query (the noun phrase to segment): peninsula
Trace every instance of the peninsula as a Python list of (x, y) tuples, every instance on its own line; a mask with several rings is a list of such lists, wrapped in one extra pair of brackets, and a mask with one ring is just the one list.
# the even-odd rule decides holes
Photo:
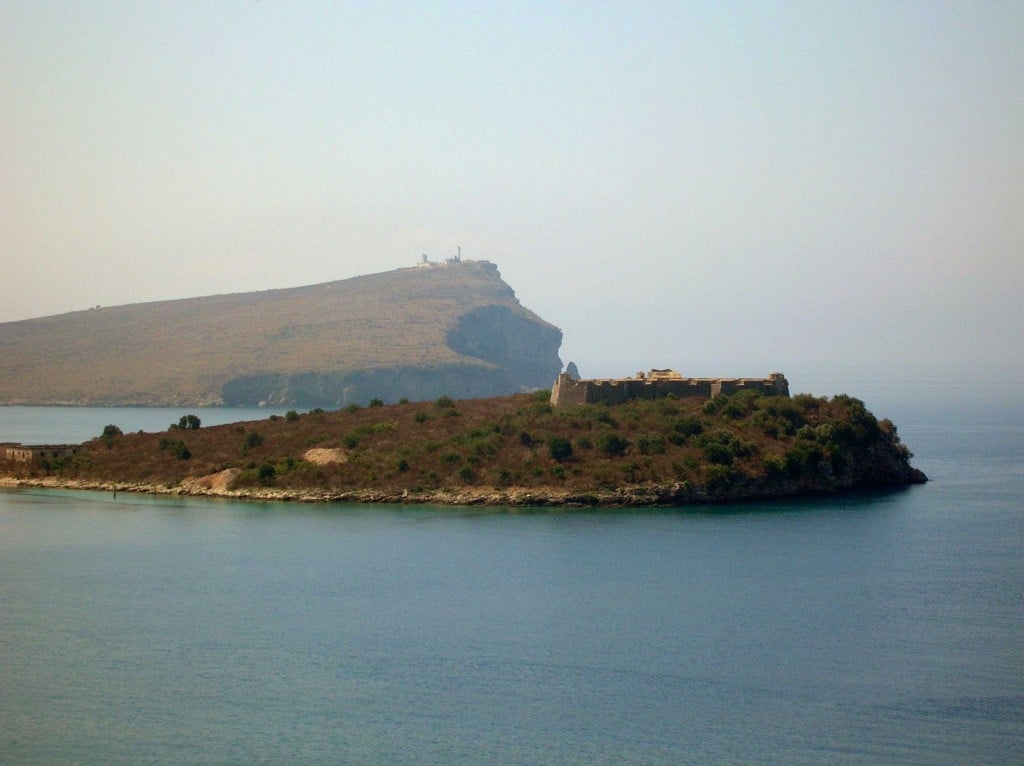
[(549, 386), (563, 365), (558, 356), (562, 331), (522, 306), (493, 263), (456, 256), (438, 263), (425, 259), (407, 268), (311, 286), (100, 308), (16, 322), (0, 323), (0, 404), (124, 406), (283, 406), (336, 408), (372, 400), (431, 399), (444, 395), (468, 398), (518, 393)]
[[(833, 493), (863, 487), (895, 487), (927, 481), (925, 475), (910, 465), (910, 455), (890, 421), (876, 418), (859, 399), (845, 395), (828, 398), (781, 393), (782, 375), (748, 385), (730, 384), (731, 394), (680, 396), (670, 390), (655, 397), (632, 396), (618, 402), (553, 402), (552, 390), (501, 397), (456, 400), (446, 395), (430, 400), (387, 405), (378, 399), (329, 412), (321, 409), (229, 425), (203, 427), (196, 416), (187, 416), (165, 432), (125, 434), (113, 423), (94, 439), (80, 445), (39, 447), (0, 446), (0, 474), (6, 484), (302, 501), (585, 506), (674, 505)], [(635, 388), (657, 383), (653, 370)], [(562, 378), (563, 392), (572, 386)]]

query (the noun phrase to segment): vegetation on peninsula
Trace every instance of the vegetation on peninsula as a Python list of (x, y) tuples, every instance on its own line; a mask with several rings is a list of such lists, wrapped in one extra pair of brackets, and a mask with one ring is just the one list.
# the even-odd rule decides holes
[(909, 465), (910, 454), (890, 421), (876, 419), (860, 400), (842, 394), (829, 399), (803, 395), (779, 398), (749, 391), (707, 400), (671, 398), (554, 410), (548, 402), (549, 392), (459, 401), (446, 396), (430, 401), (309, 412), (229, 425), (134, 434), (108, 433), (83, 445), (73, 457), (19, 466), (8, 464), (6, 473), (27, 479), (189, 493), (297, 499), (516, 504), (613, 505), (675, 504), (830, 492), (867, 485), (901, 485), (925, 481), (924, 475)]

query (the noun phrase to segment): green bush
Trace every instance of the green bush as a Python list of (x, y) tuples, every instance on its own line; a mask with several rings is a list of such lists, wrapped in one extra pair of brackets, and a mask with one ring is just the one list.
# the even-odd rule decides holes
[(105, 426), (102, 432), (102, 437), (109, 439), (114, 437), (123, 435), (122, 430), (118, 426), (111, 424)]
[(372, 398), (369, 404), (370, 407), (384, 407), (384, 401), (379, 398)]
[(247, 434), (243, 445), (245, 449), (251, 449), (260, 446), (264, 441), (263, 436), (259, 433), (255, 431), (252, 431)]
[(749, 456), (756, 451), (755, 445), (741, 440), (728, 431), (721, 430), (701, 434), (694, 443), (703, 450), (706, 459), (711, 463), (718, 465), (732, 465), (734, 458)]
[(638, 450), (642, 455), (663, 454), (666, 452), (665, 440), (662, 436), (654, 434), (645, 434), (638, 438), (637, 445)]
[(295, 421), (299, 420), (299, 414), (294, 410), (289, 410), (285, 415), (285, 419), (288, 421)]
[(691, 416), (678, 419), (674, 422), (672, 427), (674, 432), (686, 437), (697, 435), (701, 434), (704, 430), (704, 422), (699, 418)]
[(169, 450), (178, 460), (187, 460), (191, 458), (192, 454), (187, 445), (182, 441), (162, 438), (159, 443), (159, 447), (161, 451)]
[(710, 490), (714, 491), (727, 489), (738, 478), (739, 473), (735, 468), (725, 465), (712, 465), (708, 467), (706, 474), (707, 478), (707, 485)]
[(455, 401), (450, 397), (446, 395), (443, 395), (437, 399), (435, 403), (437, 407), (442, 408), (455, 408)]
[(549, 455), (553, 459), (560, 462), (568, 459), (572, 456), (573, 450), (571, 442), (567, 439), (559, 437), (552, 437), (548, 442)]
[(598, 448), (609, 456), (620, 456), (624, 454), (630, 446), (630, 442), (616, 433), (606, 433), (598, 440)]

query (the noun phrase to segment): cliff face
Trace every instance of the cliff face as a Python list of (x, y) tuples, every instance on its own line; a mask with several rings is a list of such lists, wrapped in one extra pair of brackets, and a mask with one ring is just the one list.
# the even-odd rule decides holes
[(562, 367), (558, 354), (562, 332), (523, 307), (491, 262), (470, 262), (401, 270), (301, 288), (114, 307), (0, 325), (0, 403), (136, 405), (287, 405), (330, 408), (379, 398), (387, 401), (429, 399), (445, 394), (459, 398), (501, 395), (549, 386)]

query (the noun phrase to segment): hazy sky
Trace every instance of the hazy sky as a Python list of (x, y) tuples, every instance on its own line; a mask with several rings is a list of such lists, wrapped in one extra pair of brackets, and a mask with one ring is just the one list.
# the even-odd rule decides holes
[(109, 305), (309, 284), (413, 265), (422, 253), (492, 260), (526, 306), (564, 330), (563, 356), (589, 377), (667, 366), (694, 375), (759, 375), (783, 369), (800, 391), (802, 379), (940, 376), (1024, 380), (1024, 2), (706, 2), (536, 3), (58, 2), (0, 1), (0, 322)]

